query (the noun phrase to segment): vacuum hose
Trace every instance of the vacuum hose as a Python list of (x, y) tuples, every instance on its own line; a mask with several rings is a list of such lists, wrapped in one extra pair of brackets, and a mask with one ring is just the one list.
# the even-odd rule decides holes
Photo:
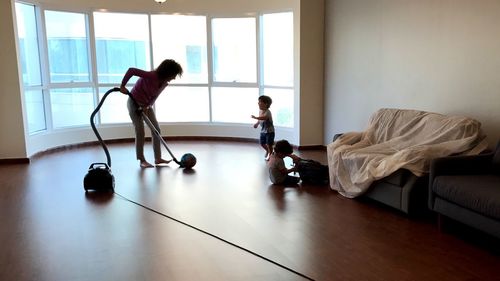
[(94, 118), (97, 113), (98, 113), (102, 105), (109, 94), (116, 91), (120, 91), (121, 90), (117, 87), (116, 87), (109, 90), (105, 93), (103, 97), (100, 101), (98, 105), (92, 113), (90, 117), (90, 122), (92, 129), (94, 132), (105, 152), (107, 160), (107, 164), (110, 168), (111, 166), (111, 158), (108, 150), (105, 144), (97, 130), (95, 125)]

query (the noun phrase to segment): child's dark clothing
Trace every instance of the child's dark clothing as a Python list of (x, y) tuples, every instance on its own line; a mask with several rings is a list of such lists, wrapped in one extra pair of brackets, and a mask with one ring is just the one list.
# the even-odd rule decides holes
[(316, 184), (321, 185), (325, 185), (329, 183), (329, 173), (328, 166), (320, 163), (314, 160), (300, 159), (298, 163), (296, 164), (300, 178), (304, 183)]

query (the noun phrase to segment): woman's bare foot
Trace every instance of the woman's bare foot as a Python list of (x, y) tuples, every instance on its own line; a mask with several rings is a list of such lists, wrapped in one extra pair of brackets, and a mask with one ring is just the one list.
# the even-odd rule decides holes
[(155, 165), (167, 164), (171, 162), (173, 160), (169, 160), (159, 159), (160, 160), (155, 160)]
[(143, 168), (147, 168), (154, 167), (153, 165), (148, 162), (144, 160), (141, 160), (140, 163), (140, 167)]

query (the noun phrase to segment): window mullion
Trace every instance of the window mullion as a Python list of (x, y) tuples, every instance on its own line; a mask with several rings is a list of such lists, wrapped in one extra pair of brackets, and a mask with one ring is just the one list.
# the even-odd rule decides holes
[[(148, 28), (149, 38), (148, 42), (149, 52), (149, 56), (150, 66), (151, 70), (155, 69), (154, 60), (153, 44), (153, 40), (152, 23), (152, 15), (150, 14), (148, 14)], [(156, 104), (153, 104), (153, 107), (156, 111)]]
[(37, 22), (37, 27), (38, 33), (42, 36), (38, 36), (40, 52), (40, 59), (42, 82), (42, 93), (45, 115), (46, 131), (53, 131), (52, 118), (52, 112), (50, 100), (50, 93), (49, 89), (50, 79), (50, 75), (48, 55), (48, 46), (47, 35), (45, 25), (45, 10), (37, 6), (36, 12)]
[(262, 15), (257, 15), (256, 18), (256, 49), (257, 55), (256, 53), (257, 65), (257, 83), (259, 90), (259, 96), (264, 94), (263, 93), (263, 70), (264, 72), (263, 65), (263, 46), (262, 33), (263, 33), (261, 21), (262, 21)]
[(213, 48), (212, 31), (212, 27), (211, 23), (212, 21), (212, 17), (208, 15), (207, 15), (206, 19), (207, 37), (206, 36), (207, 43), (207, 65), (208, 71), (207, 69), (208, 79), (208, 90), (209, 112), (209, 122), (213, 122), (213, 118), (212, 95), (212, 87), (214, 86), (213, 67)]

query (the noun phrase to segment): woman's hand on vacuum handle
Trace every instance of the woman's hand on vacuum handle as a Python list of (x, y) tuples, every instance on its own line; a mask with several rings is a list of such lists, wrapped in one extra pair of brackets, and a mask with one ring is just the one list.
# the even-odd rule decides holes
[(126, 95), (129, 95), (129, 93), (128, 89), (124, 86), (120, 86), (120, 92)]

